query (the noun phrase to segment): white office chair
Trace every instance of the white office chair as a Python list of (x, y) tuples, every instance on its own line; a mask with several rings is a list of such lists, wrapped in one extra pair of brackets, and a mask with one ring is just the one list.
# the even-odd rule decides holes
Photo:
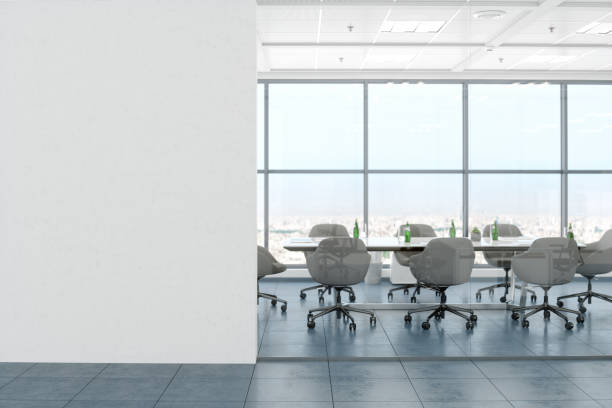
[(574, 326), (562, 312), (576, 314), (578, 323), (583, 323), (584, 319), (581, 312), (561, 307), (553, 306), (548, 303), (548, 291), (552, 286), (566, 284), (572, 281), (579, 263), (579, 252), (575, 241), (564, 238), (542, 238), (534, 241), (529, 250), (512, 258), (512, 268), (519, 279), (525, 282), (539, 286), (545, 291), (543, 304), (513, 308), (511, 318), (517, 321), (520, 317), (519, 312), (527, 312), (522, 319), (522, 327), (527, 328), (529, 324), (528, 318), (536, 313), (543, 311), (545, 319), (549, 319), (551, 312), (565, 320), (565, 328), (571, 330)]
[(426, 330), (430, 328), (429, 320), (434, 316), (437, 320), (445, 318), (445, 312), (449, 312), (467, 320), (466, 329), (472, 329), (477, 317), (471, 309), (447, 305), (445, 292), (448, 287), (465, 283), (469, 280), (472, 272), (475, 257), (472, 242), (465, 238), (437, 238), (430, 241), (423, 252), (410, 258), (410, 267), (416, 279), (428, 287), (434, 288), (440, 292), (440, 305), (416, 309), (406, 314), (404, 319), (407, 324), (411, 322), (413, 313), (428, 311), (433, 311), (422, 324), (422, 328)]
[(285, 265), (277, 261), (268, 250), (261, 246), (258, 246), (258, 256), (257, 281), (258, 299), (263, 298), (271, 300), (272, 306), (276, 306), (277, 302), (282, 302), (281, 311), (284, 312), (287, 310), (287, 301), (283, 299), (279, 298), (275, 295), (270, 294), (259, 291), (259, 280), (267, 276), (284, 272), (287, 268)]
[[(317, 224), (312, 227), (309, 233), (309, 237), (314, 238), (346, 237), (350, 236), (345, 226), (338, 224)], [(320, 303), (324, 303), (324, 295), (326, 291), (330, 294), (332, 289), (329, 285), (318, 284), (318, 285), (311, 286), (300, 290), (300, 298), (305, 299), (307, 295), (306, 292), (311, 290), (318, 289), (318, 299)], [(352, 303), (357, 299), (351, 287), (342, 289), (349, 293), (349, 299)], [(305, 259), (308, 266), (308, 258), (311, 254), (307, 252), (304, 252)]]
[(580, 313), (584, 313), (588, 310), (583, 306), (586, 299), (590, 305), (592, 297), (598, 298), (612, 303), (612, 295), (608, 295), (592, 291), (592, 279), (598, 275), (607, 273), (612, 271), (612, 230), (607, 230), (599, 241), (589, 244), (585, 248), (581, 250), (582, 264), (578, 267), (576, 272), (587, 278), (588, 282), (587, 291), (563, 296), (557, 298), (557, 305), (562, 308), (563, 304), (562, 299), (574, 297), (578, 297), (579, 309)]
[[(504, 269), (505, 275), (503, 282), (485, 287), (478, 290), (475, 295), (477, 301), (480, 301), (482, 297), (481, 292), (488, 291), (489, 295), (493, 295), (496, 288), (504, 288), (504, 293), (499, 300), (504, 304), (507, 300), (508, 293), (511, 285), (509, 277), (509, 273), (511, 269), (511, 260), (515, 252), (489, 251), (483, 251), (486, 262), (491, 266)], [(498, 229), (499, 237), (519, 237), (523, 234), (518, 227), (512, 224), (498, 224)], [(492, 225), (486, 225), (482, 233), (486, 237), (490, 235), (490, 232), (493, 227)], [(535, 302), (537, 297), (534, 291), (530, 289), (525, 289), (531, 296), (531, 301)], [(519, 285), (515, 285), (515, 291), (523, 288)]]
[[(416, 303), (416, 295), (420, 294), (420, 290), (423, 286), (418, 280), (416, 283), (404, 284), (389, 290), (388, 295), (388, 300), (390, 303), (393, 299), (393, 292), (403, 289), (403, 293), (407, 295), (409, 294), (409, 289), (414, 288), (413, 294), (410, 298), (410, 303)], [(431, 226), (424, 224), (410, 224), (410, 229), (411, 237), (415, 238), (418, 237), (430, 237), (435, 238), (436, 234)], [(421, 253), (421, 250), (411, 249), (413, 250), (401, 251), (395, 251), (393, 255), (398, 263), (403, 266), (409, 266), (410, 258), (415, 255)], [(403, 237), (405, 232), (406, 226), (401, 224), (398, 231), (399, 236)]]
[(343, 305), (341, 301), (341, 291), (353, 285), (363, 281), (368, 270), (371, 258), (363, 241), (353, 238), (343, 237), (345, 238), (328, 238), (320, 242), (319, 246), (307, 259), (309, 270), (314, 280), (326, 286), (335, 289), (336, 295), (336, 304), (328, 307), (322, 307), (309, 310), (307, 317), (307, 328), (315, 328), (315, 319), (336, 311), (338, 318), (343, 316), (350, 321), (349, 330), (355, 331), (357, 325), (349, 312), (361, 313), (370, 315), (370, 325), (376, 325), (376, 316), (370, 311), (355, 308), (347, 305)]

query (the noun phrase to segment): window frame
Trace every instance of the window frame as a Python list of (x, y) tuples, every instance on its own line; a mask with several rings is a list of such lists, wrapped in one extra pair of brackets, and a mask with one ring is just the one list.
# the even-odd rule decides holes
[[(568, 174), (612, 174), (612, 169), (592, 170), (568, 169), (568, 99), (567, 89), (568, 85), (612, 85), (612, 81), (560, 81), (492, 80), (435, 80), (393, 79), (359, 80), (287, 79), (261, 79), (256, 82), (264, 85), (264, 142), (264, 167), (257, 170), (257, 174), (263, 174), (264, 189), (264, 246), (269, 247), (269, 174), (325, 174), (344, 173), (361, 174), (363, 178), (363, 218), (365, 225), (369, 223), (369, 213), (368, 204), (369, 200), (368, 179), (370, 174), (462, 174), (462, 213), (463, 227), (462, 236), (467, 237), (470, 231), (469, 202), (469, 175), (474, 174), (554, 174), (560, 176), (561, 182), (559, 234), (568, 226)], [(412, 169), (374, 170), (368, 168), (368, 102), (368, 84), (393, 83), (401, 84), (407, 82), (413, 84), (458, 84), (462, 86), (462, 168), (458, 170)], [(330, 169), (298, 169), (286, 170), (269, 168), (269, 126), (269, 84), (331, 84), (346, 83), (363, 84), (363, 167), (359, 169), (334, 170)], [(503, 170), (471, 169), (469, 163), (469, 85), (474, 84), (540, 84), (544, 82), (560, 86), (560, 133), (559, 137), (560, 149), (560, 168), (545, 170)], [(305, 264), (290, 264), (289, 268), (304, 268)]]

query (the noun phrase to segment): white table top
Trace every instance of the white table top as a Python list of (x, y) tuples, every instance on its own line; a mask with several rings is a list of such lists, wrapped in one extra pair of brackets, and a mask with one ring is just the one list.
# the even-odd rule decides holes
[[(391, 237), (369, 237), (362, 239), (369, 251), (391, 251), (414, 250), (422, 250), (432, 238), (412, 238), (410, 243), (405, 243), (403, 238)], [(536, 238), (532, 237), (523, 236), (521, 237), (505, 238), (501, 237), (496, 241), (491, 241), (487, 238), (480, 241), (473, 241), (475, 251), (526, 251), (531, 245)], [(289, 239), (284, 242), (283, 247), (290, 251), (314, 251), (318, 245), (324, 238), (295, 237)], [(578, 243), (579, 248), (585, 245)]]

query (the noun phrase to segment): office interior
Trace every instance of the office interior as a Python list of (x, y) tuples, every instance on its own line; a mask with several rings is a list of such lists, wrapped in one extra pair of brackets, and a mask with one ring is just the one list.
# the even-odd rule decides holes
[(56, 1), (0, 1), (0, 268), (4, 280), (0, 288), (0, 407), (42, 408), (367, 407), (612, 407), (612, 2), (548, 0), (366, 0)]

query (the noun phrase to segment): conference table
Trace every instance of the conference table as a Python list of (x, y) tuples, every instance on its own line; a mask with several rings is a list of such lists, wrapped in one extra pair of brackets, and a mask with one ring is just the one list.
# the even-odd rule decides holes
[[(368, 251), (374, 252), (395, 251), (413, 251), (424, 250), (428, 242), (434, 238), (413, 237), (409, 243), (404, 241), (403, 237), (365, 237), (361, 239), (364, 243)], [(472, 241), (475, 251), (484, 252), (488, 251), (517, 253), (527, 251), (536, 238), (528, 236), (518, 237), (500, 237), (497, 241), (485, 237), (478, 241)], [(287, 250), (305, 252), (315, 251), (322, 240), (327, 239), (322, 237), (294, 237), (286, 240), (282, 246)], [(508, 303), (473, 303), (470, 298), (469, 304), (472, 304), (474, 309), (499, 309), (514, 306), (515, 278), (511, 273), (511, 287), (509, 293)], [(374, 309), (407, 309), (414, 308), (415, 304), (403, 303), (370, 303), (361, 305)], [(528, 285), (523, 285), (520, 300), (522, 306), (525, 302), (525, 290)], [(578, 242), (578, 247), (583, 248), (585, 244)]]

